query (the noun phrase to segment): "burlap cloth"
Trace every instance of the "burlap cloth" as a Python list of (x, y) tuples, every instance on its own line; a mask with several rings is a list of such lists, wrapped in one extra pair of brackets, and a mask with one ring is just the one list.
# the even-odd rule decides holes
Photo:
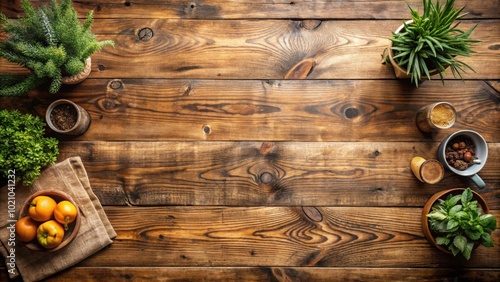
[(82, 219), (80, 229), (77, 236), (70, 244), (59, 250), (51, 253), (30, 250), (24, 246), (22, 242), (16, 241), (15, 247), (7, 245), (10, 234), (8, 227), (12, 223), (8, 217), (7, 207), (8, 189), (4, 187), (0, 189), (0, 200), (2, 207), (0, 214), (0, 252), (6, 262), (7, 270), (9, 270), (9, 249), (15, 248), (15, 273), (9, 273), (10, 278), (18, 278), (19, 273), (24, 281), (38, 281), (78, 263), (111, 243), (116, 234), (107, 217), (98, 199), (92, 191), (84, 166), (79, 157), (73, 157), (46, 168), (32, 187), (17, 187), (15, 191), (16, 218), (18, 218), (20, 209), (26, 198), (38, 190), (57, 189), (64, 191), (72, 197), (81, 210)]

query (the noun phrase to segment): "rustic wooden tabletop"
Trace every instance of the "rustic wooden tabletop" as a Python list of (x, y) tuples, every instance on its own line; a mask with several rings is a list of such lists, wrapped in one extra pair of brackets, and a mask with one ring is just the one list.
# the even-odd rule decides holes
[[(500, 5), (498, 0), (457, 1), (457, 6), (467, 4), (463, 29), (479, 23), (472, 37), (480, 40), (472, 57), (463, 59), (478, 72), (466, 74), (463, 82), (447, 74), (444, 87), (438, 77), (415, 87), (405, 80), (397, 80), (391, 67), (380, 62), (392, 32), (410, 15), (405, 1), (366, 0), (362, 1), (239, 1), (217, 0), (190, 1), (128, 0), (88, 0), (73, 2), (80, 15), (94, 9), (93, 31), (101, 39), (114, 39), (116, 46), (92, 55), (92, 73), (82, 84), (66, 86), (56, 95), (36, 90), (21, 98), (1, 98), (0, 108), (16, 109), (43, 116), (49, 103), (58, 98), (66, 98), (84, 107), (92, 116), (92, 125), (84, 135), (73, 138), (60, 137), (60, 161), (72, 156), (81, 156), (93, 188), (118, 235), (108, 247), (75, 266), (50, 278), (54, 281), (106, 280), (219, 281), (496, 281), (500, 280), (500, 230), (493, 232), (494, 248), (479, 247), (470, 261), (442, 253), (428, 243), (423, 234), (420, 221), (421, 209), (431, 195), (446, 188), (471, 187), (486, 199), (494, 215), (500, 220)], [(410, 172), (411, 157), (436, 158), (439, 143), (449, 134), (464, 129), (477, 131), (488, 141), (489, 159), (479, 174), (488, 186), (480, 191), (470, 180), (447, 171), (443, 180), (435, 185), (423, 184)], [(415, 114), (423, 105), (446, 100), (458, 110), (455, 126), (430, 134), (421, 132), (415, 125)], [(1, 11), (11, 18), (20, 14), (19, 1), (0, 1)], [(0, 72), (23, 72), (19, 67), (2, 61)], [(408, 0), (409, 5), (422, 9), (421, 0)]]

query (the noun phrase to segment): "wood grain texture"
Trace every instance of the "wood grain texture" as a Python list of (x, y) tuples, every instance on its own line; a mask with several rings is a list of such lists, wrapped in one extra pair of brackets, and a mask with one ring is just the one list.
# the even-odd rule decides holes
[[(77, 266), (50, 277), (49, 281), (59, 282), (86, 281), (92, 282), (97, 281), (191, 281), (234, 281), (263, 282), (267, 281), (292, 282), (308, 281), (313, 282), (330, 282), (335, 281), (356, 282), (368, 280), (372, 282), (385, 282), (389, 280), (396, 282), (404, 282), (413, 280), (421, 282), (481, 281), (496, 281), (500, 279), (500, 273), (497, 269), (471, 268), (456, 269), (452, 268), (363, 268), (323, 267), (166, 267), (81, 267)], [(1, 281), (7, 281), (6, 270), (0, 266), (0, 277)]]
[(235, 268), (227, 267), (172, 267), (168, 268), (154, 267), (115, 267), (111, 268), (87, 267), (77, 267), (49, 279), (52, 281), (91, 281), (102, 280), (102, 276), (111, 281), (154, 281), (158, 280), (165, 281), (234, 281), (263, 282), (267, 281), (290, 282), (308, 281), (313, 282), (330, 282), (335, 281), (356, 282), (360, 281), (383, 282), (391, 281), (396, 282), (416, 281), (425, 282), (480, 281), (495, 281), (500, 279), (500, 271), (493, 269), (469, 268), (464, 269), (442, 268), (419, 268), (415, 269), (401, 268), (359, 268), (355, 269), (338, 267), (334, 268), (330, 267), (239, 267)]
[[(446, 188), (470, 186), (485, 198), (498, 221), (500, 217), (500, 39), (500, 0), (456, 0), (457, 6), (466, 5), (469, 13), (459, 26), (465, 29), (479, 23), (472, 37), (482, 41), (473, 48), (479, 52), (464, 60), (478, 72), (465, 75), (465, 83), (447, 75), (444, 87), (438, 77), (415, 88), (408, 81), (396, 80), (390, 66), (381, 64), (381, 55), (393, 31), (410, 15), (406, 2), (421, 11), (423, 0), (265, 0), (245, 1), (223, 0), (73, 0), (81, 19), (88, 10), (94, 9), (94, 31), (99, 39), (113, 39), (117, 45), (94, 55), (91, 77), (78, 85), (64, 86), (58, 95), (35, 89), (22, 98), (0, 98), (0, 109), (15, 109), (42, 116), (52, 100), (65, 97), (83, 106), (92, 115), (92, 125), (86, 135), (68, 138), (47, 132), (61, 141), (59, 161), (72, 156), (81, 156), (94, 190), (118, 235), (113, 244), (71, 268), (53, 277), (48, 281), (377, 281), (500, 281), (500, 227), (492, 233), (495, 248), (477, 248), (471, 261), (441, 253), (427, 242), (421, 230), (420, 213), (429, 196)], [(408, 165), (413, 156), (435, 158), (439, 142), (449, 134), (460, 129), (474, 129), (486, 138), (489, 148), (489, 159), (480, 174), (488, 188), (479, 191), (469, 179), (447, 172), (440, 183), (426, 186), (415, 178)], [(416, 128), (414, 118), (421, 106), (438, 101), (451, 102), (457, 110), (457, 123), (450, 129), (426, 135)], [(13, 19), (20, 14), (20, 0), (0, 1), (0, 10)], [(0, 73), (27, 73), (24, 69), (0, 59)], [(0, 264), (0, 281), (7, 281), (5, 265)], [(36, 4), (49, 0), (31, 0)]]
[[(93, 65), (90, 78), (169, 78), (236, 79), (282, 79), (298, 63), (305, 60), (314, 60), (315, 65), (307, 79), (394, 79), (394, 74), (391, 66), (380, 64), (382, 51), (388, 46), (391, 32), (401, 25), (401, 21), (389, 20), (377, 21), (373, 20), (359, 21), (354, 20), (336, 21), (326, 20), (312, 30), (305, 28), (302, 20), (176, 20), (154, 19), (104, 19), (95, 21), (93, 31), (97, 33), (99, 39), (113, 39), (116, 44), (115, 48), (108, 47), (92, 56)], [(481, 41), (474, 49), (478, 52), (462, 59), (478, 72), (467, 74), (465, 79), (500, 79), (500, 60), (498, 45), (500, 41), (500, 20), (483, 20), (473, 33), (473, 38)], [(139, 39), (139, 31), (145, 28), (150, 28), (153, 36), (150, 40), (144, 41)], [(14, 72), (16, 68), (4, 60), (0, 66), (0, 72)], [(465, 19), (460, 27), (467, 29), (477, 22)], [(454, 79), (450, 72), (445, 78)]]
[[(406, 3), (421, 11), (422, 5), (421, 0), (410, 0), (406, 1), (394, 0), (359, 0), (355, 1), (327, 0), (319, 1), (297, 0), (292, 1), (286, 0), (258, 0), (244, 1), (222, 0), (187, 1), (181, 0), (88, 0), (82, 1), (74, 0), (75, 7), (82, 17), (89, 10), (94, 10), (96, 18), (169, 18), (192, 19), (228, 19), (251, 18), (311, 18), (322, 19), (326, 18), (341, 19), (400, 19), (409, 18), (409, 10)], [(499, 2), (495, 0), (459, 0), (455, 2), (458, 7), (468, 5), (464, 11), (469, 13), (468, 18), (498, 18)], [(0, 9), (9, 16), (15, 16), (20, 10), (19, 0), (13, 1), (0, 1)], [(37, 0), (31, 0), (35, 4), (47, 1)]]
[[(311, 221), (304, 213), (300, 207), (189, 207), (108, 207), (105, 210), (118, 235), (112, 245), (78, 265), (88, 267), (241, 267), (256, 266), (283, 267), (296, 266), (309, 267), (345, 267), (354, 266), (362, 268), (369, 267), (424, 267), (457, 268), (466, 267), (497, 268), (500, 262), (498, 254), (500, 239), (500, 229), (495, 230), (492, 236), (496, 246), (492, 248), (478, 248), (472, 255), (473, 259), (468, 261), (460, 257), (454, 257), (440, 252), (427, 242), (421, 230), (420, 218), (421, 208), (328, 207), (317, 207), (318, 211), (322, 214), (323, 220), (319, 222)], [(500, 213), (496, 210), (492, 213), (498, 217)]]
[[(418, 88), (400, 81), (370, 80), (227, 80), (158, 80), (120, 79), (104, 80), (88, 79), (78, 86), (66, 87), (57, 95), (35, 92), (28, 97), (13, 99), (0, 99), (4, 108), (18, 108), (44, 117), (46, 107), (55, 99), (69, 97), (89, 111), (92, 117), (91, 128), (77, 140), (114, 140), (118, 141), (135, 140), (164, 140), (233, 141), (244, 140), (267, 141), (366, 141), (375, 142), (428, 141), (439, 142), (455, 130), (472, 129), (482, 134), (489, 143), (500, 142), (500, 94), (485, 81), (448, 81), (445, 87), (438, 81), (427, 81)], [(454, 105), (458, 114), (454, 128), (424, 135), (415, 125), (415, 116), (420, 108), (435, 101), (447, 101)], [(385, 134), (390, 130), (390, 138)]]
[(495, 89), (496, 92), (500, 93), (500, 81), (496, 80), (498, 81), (486, 81), (490, 86), (491, 87), (494, 89)]
[[(82, 158), (95, 192), (105, 205), (173, 205), (308, 206), (413, 206), (422, 207), (432, 194), (446, 188), (475, 186), (469, 179), (447, 172), (444, 179), (437, 185), (425, 185), (417, 180), (410, 170), (410, 160), (416, 155), (428, 158), (436, 158), (438, 143), (428, 142), (272, 142), (76, 142), (61, 143), (61, 160), (76, 155)], [(500, 204), (497, 200), (500, 195), (498, 176), (500, 164), (500, 143), (492, 143), (489, 148), (489, 159), (480, 174), (488, 187), (481, 192), (493, 209), (498, 209)]]

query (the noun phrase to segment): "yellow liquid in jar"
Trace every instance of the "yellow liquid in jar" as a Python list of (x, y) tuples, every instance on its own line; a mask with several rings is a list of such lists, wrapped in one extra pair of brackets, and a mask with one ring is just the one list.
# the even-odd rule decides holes
[(450, 125), (454, 122), (455, 118), (455, 115), (453, 109), (451, 109), (449, 105), (444, 104), (440, 104), (436, 106), (432, 109), (431, 115), (431, 119), (432, 123), (439, 127), (446, 127)]

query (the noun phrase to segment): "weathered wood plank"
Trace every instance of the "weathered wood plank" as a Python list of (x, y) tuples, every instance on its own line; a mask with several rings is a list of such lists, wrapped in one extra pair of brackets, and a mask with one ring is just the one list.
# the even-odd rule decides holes
[[(210, 21), (166, 20), (103, 20), (95, 30), (100, 34), (104, 34), (118, 43), (116, 48), (96, 55), (97, 63), (103, 71), (94, 73), (106, 78), (123, 77), (187, 78), (242, 79), (282, 79), (292, 67), (303, 60), (310, 59), (315, 61), (315, 65), (308, 77), (312, 79), (349, 79), (394, 78), (393, 73), (389, 66), (380, 65), (380, 56), (384, 48), (388, 45), (391, 32), (400, 25), (401, 21), (323, 21), (317, 28), (310, 30), (304, 28), (302, 21)], [(478, 53), (463, 60), (477, 70), (477, 74), (470, 73), (466, 78), (500, 79), (500, 64), (497, 47), (500, 40), (500, 20), (481, 21), (474, 33), (474, 38), (483, 41), (476, 46)], [(144, 42), (138, 41), (137, 32), (144, 27), (152, 28), (154, 36), (151, 40)], [(463, 21), (463, 29), (472, 26), (475, 22)], [(128, 70), (125, 74), (122, 69)]]
[[(500, 142), (500, 128), (499, 93), (484, 81), (448, 81), (445, 87), (438, 81), (427, 81), (417, 88), (399, 81), (371, 80), (345, 81), (319, 80), (315, 81), (281, 80), (274, 81), (246, 80), (172, 80), (140, 79), (104, 80), (88, 79), (78, 86), (66, 87), (57, 95), (35, 92), (28, 97), (17, 99), (1, 99), (0, 108), (18, 108), (43, 116), (47, 105), (56, 98), (68, 98), (81, 105), (90, 112), (93, 120), (90, 129), (78, 140), (206, 140), (307, 141), (439, 141), (455, 130), (472, 129), (483, 135), (488, 142)], [(433, 134), (422, 134), (415, 125), (415, 115), (422, 106), (435, 101), (448, 101), (456, 107), (458, 114), (457, 120), (453, 128)], [(385, 135), (390, 133), (390, 140)]]
[(76, 267), (50, 278), (51, 281), (108, 281), (191, 281), (244, 281), (248, 282), (283, 281), (297, 282), (301, 281), (318, 282), (344, 281), (349, 282), (361, 281), (382, 282), (391, 281), (395, 282), (402, 281), (434, 282), (469, 281), (477, 280), (486, 281), (498, 281), (500, 277), (500, 271), (496, 269), (468, 268), (464, 269), (442, 268), (357, 268), (309, 267), (182, 267), (114, 267), (110, 268), (94, 267)]
[(500, 81), (496, 80), (498, 81), (487, 81), (488, 85), (494, 89), (497, 93), (500, 93)]
[[(317, 207), (318, 212), (322, 215), (322, 220), (316, 221), (309, 219), (300, 207), (259, 207), (251, 208), (229, 207), (167, 207), (105, 207), (106, 212), (118, 235), (113, 244), (78, 265), (88, 267), (182, 267), (186, 266), (207, 267), (247, 267), (258, 266), (281, 267), (315, 266), (322, 267), (399, 267), (403, 265), (409, 268), (415, 267), (468, 268), (497, 268), (500, 263), (498, 252), (500, 244), (500, 228), (492, 233), (495, 248), (478, 248), (472, 255), (472, 259), (468, 261), (461, 257), (455, 257), (442, 253), (428, 243), (422, 233), (420, 219), (421, 208), (327, 207)], [(500, 212), (496, 210), (492, 212), (498, 219)]]
[[(417, 180), (411, 172), (409, 164), (412, 157), (417, 155), (427, 158), (436, 158), (438, 143), (433, 142), (266, 142), (74, 142), (62, 142), (60, 160), (77, 154), (83, 159), (94, 190), (105, 205), (230, 205), (251, 206), (255, 205), (282, 206), (310, 205), (319, 206), (422, 206), (432, 194), (446, 188), (475, 186), (468, 178), (457, 176), (449, 172), (441, 182), (435, 185), (425, 185)], [(488, 187), (481, 192), (493, 208), (500, 208), (498, 175), (500, 164), (500, 143), (490, 143), (489, 148), (489, 159), (480, 174)]]
[[(480, 23), (473, 37), (482, 40), (473, 56), (464, 60), (479, 72), (467, 76), (465, 85), (449, 76), (444, 88), (439, 81), (424, 82), (418, 90), (402, 81), (395, 81), (391, 68), (380, 64), (380, 56), (392, 31), (409, 15), (405, 1), (381, 0), (342, 1), (338, 0), (254, 1), (212, 0), (195, 1), (175, 0), (74, 0), (81, 17), (88, 9), (95, 9), (94, 31), (100, 39), (114, 38), (118, 45), (93, 56), (94, 65), (91, 77), (81, 84), (64, 88), (60, 94), (51, 96), (41, 91), (33, 91), (26, 98), (0, 99), (0, 108), (16, 108), (43, 115), (47, 105), (56, 98), (68, 98), (84, 106), (92, 115), (93, 123), (86, 135), (76, 138), (62, 138), (60, 159), (77, 155), (82, 157), (93, 187), (119, 236), (111, 246), (55, 277), (54, 281), (147, 281), (151, 280), (254, 281), (395, 281), (496, 281), (500, 279), (500, 228), (493, 233), (495, 248), (481, 248), (474, 252), (472, 262), (440, 253), (428, 244), (422, 233), (419, 218), (422, 206), (433, 193), (446, 188), (472, 185), (468, 179), (447, 173), (443, 181), (435, 185), (423, 185), (410, 173), (409, 162), (412, 156), (434, 157), (440, 140), (447, 134), (460, 129), (475, 129), (489, 141), (490, 157), (481, 174), (488, 188), (480, 191), (499, 219), (500, 115), (499, 0), (458, 0), (457, 5), (468, 4), (464, 28)], [(434, 101), (450, 101), (458, 110), (458, 119), (454, 128), (434, 134), (421, 134), (414, 125), (414, 115), (421, 106)], [(19, 0), (0, 1), (0, 10), (13, 18), (19, 13)], [(295, 66), (305, 66), (307, 71), (289, 76), (306, 80), (282, 80)], [(0, 72), (24, 72), (20, 67), (0, 61)], [(151, 27), (153, 34), (152, 40), (140, 40), (139, 30)], [(7, 280), (4, 266), (0, 266), (0, 281)], [(421, 0), (408, 0), (411, 5), (421, 8)]]
[[(80, 1), (74, 0), (74, 6), (81, 15), (90, 10), (94, 10), (96, 18), (170, 18), (193, 19), (218, 19), (261, 18), (304, 18), (323, 19), (327, 18), (338, 19), (400, 19), (409, 18), (409, 10), (406, 3), (422, 12), (422, 0), (410, 0), (406, 1), (394, 0), (361, 0), (353, 1), (331, 0), (297, 0), (293, 1), (285, 0), (268, 1), (264, 0), (241, 1), (227, 0), (205, 0), (201, 2), (197, 1), (172, 0), (168, 1), (160, 0), (92, 0)], [(494, 0), (457, 0), (456, 7), (467, 5), (465, 12), (469, 13), (468, 18), (498, 18), (499, 2)], [(0, 1), (0, 9), (9, 16), (13, 17), (19, 13), (20, 9), (19, 0), (14, 1)], [(45, 0), (31, 0), (36, 4), (47, 1)]]
[[(324, 21), (310, 31), (302, 20), (175, 20), (151, 19), (104, 19), (95, 21), (94, 30), (100, 39), (112, 39), (117, 43), (115, 48), (106, 48), (102, 52), (94, 54), (91, 78), (188, 78), (219, 79), (282, 79), (296, 65), (305, 60), (314, 61), (314, 66), (307, 77), (309, 79), (394, 79), (394, 74), (390, 66), (381, 64), (381, 54), (388, 44), (391, 33), (400, 25), (401, 21), (388, 20), (384, 21)], [(500, 42), (500, 20), (483, 20), (476, 29), (473, 37), (481, 41), (475, 49), (478, 53), (462, 59), (478, 72), (465, 75), (465, 79), (500, 79), (500, 56), (498, 56), (498, 42)], [(139, 39), (138, 32), (144, 28), (150, 28), (154, 36), (145, 42)], [(0, 72), (16, 72), (21, 71), (4, 60), (0, 66)], [(467, 20), (461, 24), (465, 30), (476, 22)], [(450, 72), (447, 78), (454, 79)]]

